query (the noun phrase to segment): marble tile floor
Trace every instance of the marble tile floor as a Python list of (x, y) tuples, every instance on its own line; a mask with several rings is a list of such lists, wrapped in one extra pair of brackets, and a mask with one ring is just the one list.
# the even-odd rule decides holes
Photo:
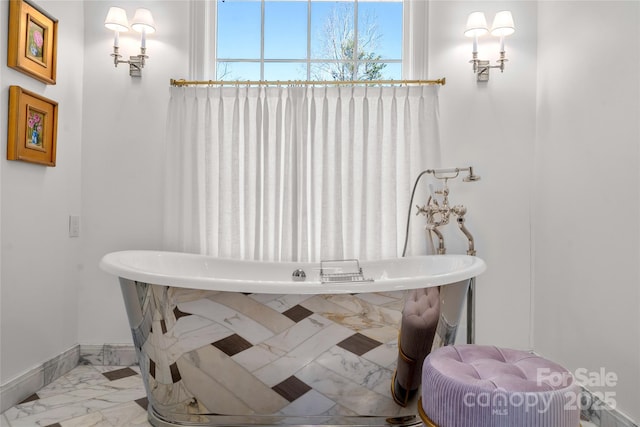
[[(109, 366), (79, 365), (68, 373), (8, 410), (0, 416), (0, 427), (104, 427), (151, 426), (147, 420), (146, 406), (147, 402), (146, 395), (138, 366), (127, 367)], [(583, 420), (580, 427), (596, 427), (596, 425)]]
[(128, 367), (80, 365), (17, 405), (9, 409), (0, 416), (0, 427), (36, 427), (40, 426), (57, 427), (86, 427), (151, 426), (147, 420), (146, 404), (147, 402), (145, 389), (137, 366)]

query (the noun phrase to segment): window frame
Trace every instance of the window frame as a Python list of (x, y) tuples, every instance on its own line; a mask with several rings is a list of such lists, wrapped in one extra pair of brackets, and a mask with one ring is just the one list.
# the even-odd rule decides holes
[[(190, 0), (189, 5), (190, 9), (189, 68), (189, 78), (195, 80), (208, 80), (217, 75), (217, 54), (216, 50), (217, 24), (217, 0)], [(400, 63), (402, 67), (402, 79), (428, 79), (428, 38), (429, 6), (430, 0), (402, 0), (403, 6), (402, 51), (402, 60), (366, 61), (360, 62), (379, 62)], [(264, 56), (264, 38), (261, 36), (261, 56)], [(267, 62), (293, 62), (284, 60), (270, 60)], [(310, 40), (308, 36), (308, 56), (310, 56)], [(307, 63), (307, 78), (311, 69)], [(260, 66), (263, 75), (264, 61)], [(338, 63), (345, 62), (340, 60), (332, 60)], [(354, 31), (357, 31), (357, 18)], [(323, 60), (319, 62), (329, 62)], [(264, 10), (260, 13), (264, 14)]]

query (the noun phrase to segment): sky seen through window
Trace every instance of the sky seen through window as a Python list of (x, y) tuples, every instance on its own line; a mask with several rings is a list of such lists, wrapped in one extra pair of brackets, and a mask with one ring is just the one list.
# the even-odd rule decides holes
[(319, 0), (217, 0), (217, 80), (358, 80), (401, 79), (402, 41), (402, 4), (400, 0), (383, 1), (343, 0), (339, 1)]

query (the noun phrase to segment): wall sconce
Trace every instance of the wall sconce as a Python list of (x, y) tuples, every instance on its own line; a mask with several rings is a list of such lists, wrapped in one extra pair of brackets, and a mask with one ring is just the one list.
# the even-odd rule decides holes
[(155, 24), (151, 13), (148, 9), (140, 8), (136, 10), (133, 20), (130, 27), (141, 34), (140, 54), (135, 56), (130, 56), (128, 60), (121, 60), (122, 55), (119, 54), (119, 32), (128, 32), (129, 28), (128, 19), (125, 10), (119, 7), (110, 7), (106, 18), (104, 24), (106, 28), (114, 31), (114, 39), (113, 52), (111, 55), (114, 59), (114, 64), (116, 68), (120, 63), (125, 63), (130, 65), (130, 76), (135, 77), (141, 77), (141, 72), (144, 67), (146, 58), (149, 58), (146, 54), (146, 35), (155, 32)]
[(515, 29), (513, 18), (510, 11), (501, 11), (496, 14), (490, 31), (491, 35), (496, 36), (500, 38), (500, 57), (497, 61), (498, 65), (491, 66), (489, 60), (479, 60), (477, 49), (479, 36), (489, 33), (486, 19), (483, 12), (474, 12), (469, 15), (466, 26), (465, 32), (465, 36), (473, 38), (472, 60), (470, 61), (473, 65), (473, 71), (477, 76), (477, 82), (485, 82), (489, 80), (489, 70), (492, 68), (499, 68), (503, 73), (505, 64), (508, 60), (505, 55), (504, 38), (514, 33)]

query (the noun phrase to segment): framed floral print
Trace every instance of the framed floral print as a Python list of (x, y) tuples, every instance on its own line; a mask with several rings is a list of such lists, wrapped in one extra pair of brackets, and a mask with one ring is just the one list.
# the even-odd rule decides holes
[(57, 122), (58, 103), (26, 90), (18, 86), (9, 86), (9, 111), (7, 153), (7, 160), (18, 160), (50, 166), (55, 166), (56, 158)]
[(23, 0), (10, 0), (9, 11), (9, 33), (7, 55), (7, 65), (31, 76), (47, 84), (56, 84), (57, 40), (57, 29), (58, 21), (48, 15), (42, 10)]

